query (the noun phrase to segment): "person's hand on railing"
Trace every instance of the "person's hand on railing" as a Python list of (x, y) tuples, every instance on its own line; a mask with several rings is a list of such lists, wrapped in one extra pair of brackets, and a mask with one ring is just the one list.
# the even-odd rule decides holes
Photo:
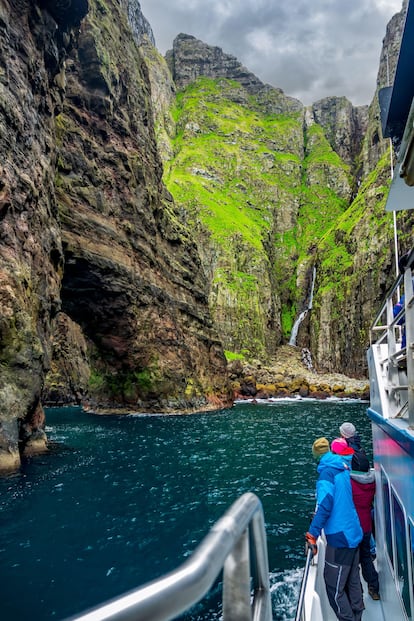
[(308, 532), (305, 535), (305, 542), (306, 540), (305, 547), (305, 551), (307, 555), (309, 549), (311, 549), (313, 555), (314, 557), (317, 553), (317, 541), (315, 537), (313, 536)]

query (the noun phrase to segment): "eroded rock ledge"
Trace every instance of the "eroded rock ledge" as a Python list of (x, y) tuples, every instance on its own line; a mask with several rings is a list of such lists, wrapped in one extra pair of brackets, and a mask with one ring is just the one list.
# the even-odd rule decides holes
[(229, 363), (228, 368), (231, 383), (233, 387), (235, 399), (260, 399), (290, 397), (295, 396), (324, 399), (334, 396), (340, 398), (353, 398), (369, 400), (369, 381), (365, 378), (351, 378), (342, 374), (323, 373), (309, 367), (309, 361), (308, 352), (296, 347), (286, 345), (279, 348), (274, 359), (266, 363), (258, 361), (243, 362), (239, 359)]

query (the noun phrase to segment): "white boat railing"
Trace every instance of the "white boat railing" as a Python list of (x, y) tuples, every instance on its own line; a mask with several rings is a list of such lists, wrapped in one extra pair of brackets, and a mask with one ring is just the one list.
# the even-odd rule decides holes
[[(408, 424), (410, 428), (414, 428), (414, 302), (413, 279), (414, 251), (412, 251), (408, 258), (404, 273), (400, 274), (388, 293), (384, 302), (371, 327), (370, 335), (372, 352), (377, 363), (378, 389), (381, 393), (382, 415), (387, 418), (408, 418)], [(394, 316), (394, 308), (400, 297), (400, 287), (404, 293), (404, 304), (400, 312)], [(404, 334), (406, 345), (401, 341)]]
[(305, 596), (307, 585), (308, 578), (313, 556), (313, 551), (309, 548), (307, 551), (306, 561), (301, 584), (297, 608), (296, 612), (295, 621), (306, 621), (305, 610)]
[(71, 621), (168, 621), (187, 611), (207, 594), (223, 568), (223, 621), (272, 621), (267, 548), (262, 503), (254, 493), (246, 493), (240, 497), (214, 525), (193, 553), (181, 566), (164, 576), (78, 616), (71, 617)]

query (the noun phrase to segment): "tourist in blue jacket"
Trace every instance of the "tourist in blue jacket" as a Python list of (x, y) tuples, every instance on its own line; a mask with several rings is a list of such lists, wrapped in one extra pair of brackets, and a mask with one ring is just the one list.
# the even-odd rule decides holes
[(328, 599), (339, 621), (360, 621), (364, 608), (359, 571), (359, 558), (358, 547), (363, 535), (362, 530), (353, 500), (349, 466), (342, 456), (334, 454), (329, 450), (329, 441), (325, 438), (318, 438), (313, 444), (312, 453), (319, 462), (317, 467), (318, 477), (316, 487), (317, 507), (306, 537), (307, 542), (316, 554), (317, 548), (317, 540), (323, 529), (327, 543), (325, 555), (324, 577)]

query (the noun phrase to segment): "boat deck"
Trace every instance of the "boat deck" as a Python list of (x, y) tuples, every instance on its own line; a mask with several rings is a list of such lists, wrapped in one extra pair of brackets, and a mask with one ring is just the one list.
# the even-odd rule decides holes
[[(310, 567), (305, 595), (305, 619), (308, 621), (337, 621), (337, 618), (329, 603), (327, 598), (323, 576), (323, 571), (325, 552), (325, 542), (320, 539), (318, 541), (318, 555), (317, 562)], [(367, 591), (367, 586), (361, 575), (361, 582), (364, 594), (363, 596), (365, 609), (362, 615), (362, 621), (385, 621), (384, 615), (380, 600), (374, 601), (369, 595)]]
[[(364, 599), (365, 609), (362, 616), (362, 621), (385, 621), (380, 601), (374, 601), (368, 594), (366, 585), (365, 581), (361, 578), (361, 582), (363, 586), (364, 594)], [(324, 621), (337, 621), (337, 618), (332, 609), (329, 607), (328, 615), (323, 617)]]
[[(368, 594), (367, 590), (367, 586), (361, 575), (361, 582), (363, 586), (364, 594), (364, 599), (365, 609), (362, 616), (362, 621), (384, 621), (384, 617), (380, 601), (374, 601)], [(333, 618), (335, 620), (335, 614)]]

